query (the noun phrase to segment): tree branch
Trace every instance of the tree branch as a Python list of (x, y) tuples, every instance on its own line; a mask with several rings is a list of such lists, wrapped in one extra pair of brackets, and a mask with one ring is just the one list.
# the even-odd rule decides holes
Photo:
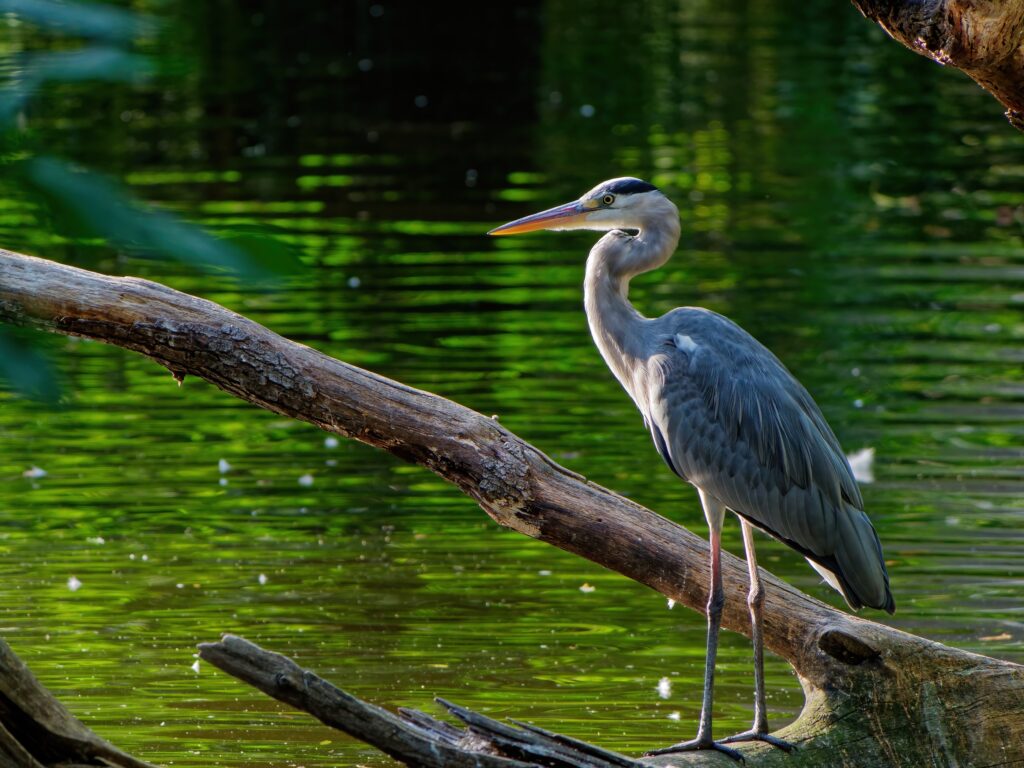
[(92, 732), (76, 718), (38, 681), (4, 641), (0, 640), (0, 764), (6, 768), (45, 768), (61, 766), (112, 766), (116, 768), (154, 768), (148, 764), (121, 751)]
[(203, 643), (198, 648), (202, 658), (272, 697), (311, 714), (326, 725), (345, 732), (375, 746), (401, 762), (426, 768), (530, 768), (536, 760), (555, 761), (566, 768), (640, 768), (638, 762), (617, 754), (582, 745), (588, 753), (569, 743), (523, 728), (514, 728), (445, 702), (444, 707), (468, 724), (468, 729), (458, 729), (415, 710), (402, 709), (398, 716), (346, 693), (283, 655), (267, 651), (240, 637), (226, 635), (219, 643)]
[(1005, 106), (1007, 119), (1019, 130), (1024, 131), (1024, 0), (851, 0), (864, 16), (875, 21), (895, 39), (910, 49), (939, 63), (961, 69)]
[[(108, 342), (143, 354), (170, 369), (175, 376), (196, 375), (249, 402), (380, 448), (429, 469), (470, 495), (497, 523), (582, 556), (647, 585), (700, 613), (707, 600), (706, 543), (684, 528), (565, 469), (491, 419), (445, 399), (365, 371), (288, 340), (216, 304), (144, 280), (112, 277), (0, 250), (0, 320)], [(764, 607), (765, 645), (794, 665), (808, 699), (801, 717), (781, 734), (803, 746), (793, 758), (760, 744), (741, 747), (761, 764), (812, 765), (920, 765), (931, 744), (978, 765), (1024, 758), (1024, 667), (947, 647), (835, 610), (763, 572), (767, 595)], [(749, 635), (745, 565), (734, 557), (723, 555), (723, 574), (727, 597), (722, 624)], [(673, 764), (698, 764), (718, 757), (697, 754), (671, 757)]]

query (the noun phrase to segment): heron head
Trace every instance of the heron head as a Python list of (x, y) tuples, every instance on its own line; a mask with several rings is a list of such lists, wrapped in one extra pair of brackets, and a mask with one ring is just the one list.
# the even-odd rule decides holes
[(639, 229), (645, 217), (668, 201), (654, 185), (636, 178), (624, 177), (602, 182), (575, 201), (515, 220), (491, 230), (488, 234), (496, 236), (518, 234), (538, 230), (563, 230), (586, 229), (592, 230)]

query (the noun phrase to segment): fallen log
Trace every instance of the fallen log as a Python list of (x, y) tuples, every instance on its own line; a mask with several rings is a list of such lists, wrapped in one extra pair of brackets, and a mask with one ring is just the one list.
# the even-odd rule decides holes
[[(429, 469), (470, 495), (497, 523), (582, 556), (646, 585), (701, 613), (707, 601), (707, 543), (684, 528), (564, 468), (490, 418), (445, 399), (355, 367), (287, 339), (219, 305), (146, 280), (108, 276), (0, 250), (0, 321), (95, 339), (136, 351), (168, 368), (177, 380), (196, 375), (232, 394), (267, 409), (373, 445)], [(801, 747), (791, 755), (759, 743), (738, 745), (750, 764), (801, 766), (916, 766), (936, 764), (1024, 766), (1024, 667), (947, 647), (831, 608), (763, 571), (767, 595), (764, 606), (764, 645), (793, 665), (807, 698), (799, 718), (776, 735)], [(722, 626), (749, 635), (745, 563), (723, 554), (722, 571), (727, 594)], [(718, 754), (692, 753), (648, 760), (657, 765), (722, 765)]]
[(200, 657), (278, 700), (311, 714), (326, 725), (345, 732), (378, 748), (401, 762), (425, 768), (527, 768), (540, 763), (567, 768), (642, 768), (642, 763), (621, 755), (524, 725), (509, 726), (450, 703), (438, 700), (448, 711), (466, 724), (467, 728), (458, 728), (417, 710), (401, 709), (397, 715), (346, 693), (283, 655), (268, 651), (242, 638), (226, 634), (220, 642), (199, 644)]
[(4, 641), (0, 639), (0, 765), (4, 768), (72, 768), (88, 766), (104, 766), (120, 768), (154, 768), (148, 764), (123, 752), (95, 734), (69, 712), (60, 701), (38, 681)]
[(326, 725), (345, 732), (377, 747), (401, 762), (424, 768), (527, 768), (538, 764), (560, 768), (641, 768), (644, 764), (634, 759), (522, 723), (507, 725), (440, 699), (439, 703), (467, 727), (458, 728), (418, 710), (401, 709), (397, 715), (346, 693), (283, 655), (268, 651), (240, 637), (225, 635), (220, 642), (199, 644), (200, 657), (272, 697), (311, 714)]
[(1014, 127), (1024, 132), (1024, 0), (851, 0), (864, 16), (876, 22), (893, 38), (911, 50), (944, 65), (959, 68), (990, 93), (1006, 107), (1006, 116)]

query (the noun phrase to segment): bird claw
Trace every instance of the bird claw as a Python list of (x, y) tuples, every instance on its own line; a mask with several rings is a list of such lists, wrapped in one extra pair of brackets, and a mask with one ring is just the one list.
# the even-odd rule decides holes
[(761, 741), (781, 749), (788, 753), (797, 749), (796, 745), (767, 733), (753, 730), (749, 730), (744, 732), (727, 737), (719, 742), (723, 744), (754, 741)]
[(745, 757), (739, 752), (726, 746), (721, 742), (717, 742), (709, 738), (703, 738), (698, 737), (689, 741), (681, 742), (671, 746), (646, 752), (644, 757), (682, 752), (702, 750), (712, 750), (720, 752), (740, 763), (745, 763)]

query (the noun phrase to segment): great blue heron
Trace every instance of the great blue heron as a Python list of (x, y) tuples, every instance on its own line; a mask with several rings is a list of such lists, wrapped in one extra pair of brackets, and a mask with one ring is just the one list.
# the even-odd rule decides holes
[[(706, 663), (701, 717), (696, 737), (651, 754), (713, 748), (741, 760), (741, 754), (723, 744), (758, 739), (788, 750), (792, 745), (768, 734), (763, 671), (762, 622), (763, 588), (758, 574), (752, 530), (755, 526), (799, 551), (855, 610), (863, 606), (895, 611), (879, 539), (865, 512), (859, 488), (839, 443), (809, 393), (768, 349), (730, 320), (705, 308), (680, 307), (652, 320), (641, 315), (628, 300), (629, 281), (636, 275), (661, 267), (674, 252), (681, 234), (677, 207), (654, 186), (635, 178), (616, 178), (597, 185), (578, 200), (500, 226), (488, 234), (509, 235), (538, 230), (607, 230), (589, 253), (584, 284), (585, 309), (594, 340), (608, 366), (639, 408), (659, 453), (676, 474), (696, 487), (710, 530), (710, 585)], [(717, 742), (712, 739), (712, 699), (715, 661), (724, 596), (720, 568), (720, 532), (727, 509), (740, 518), (750, 578), (749, 605), (755, 666), (755, 711), (752, 729)]]

